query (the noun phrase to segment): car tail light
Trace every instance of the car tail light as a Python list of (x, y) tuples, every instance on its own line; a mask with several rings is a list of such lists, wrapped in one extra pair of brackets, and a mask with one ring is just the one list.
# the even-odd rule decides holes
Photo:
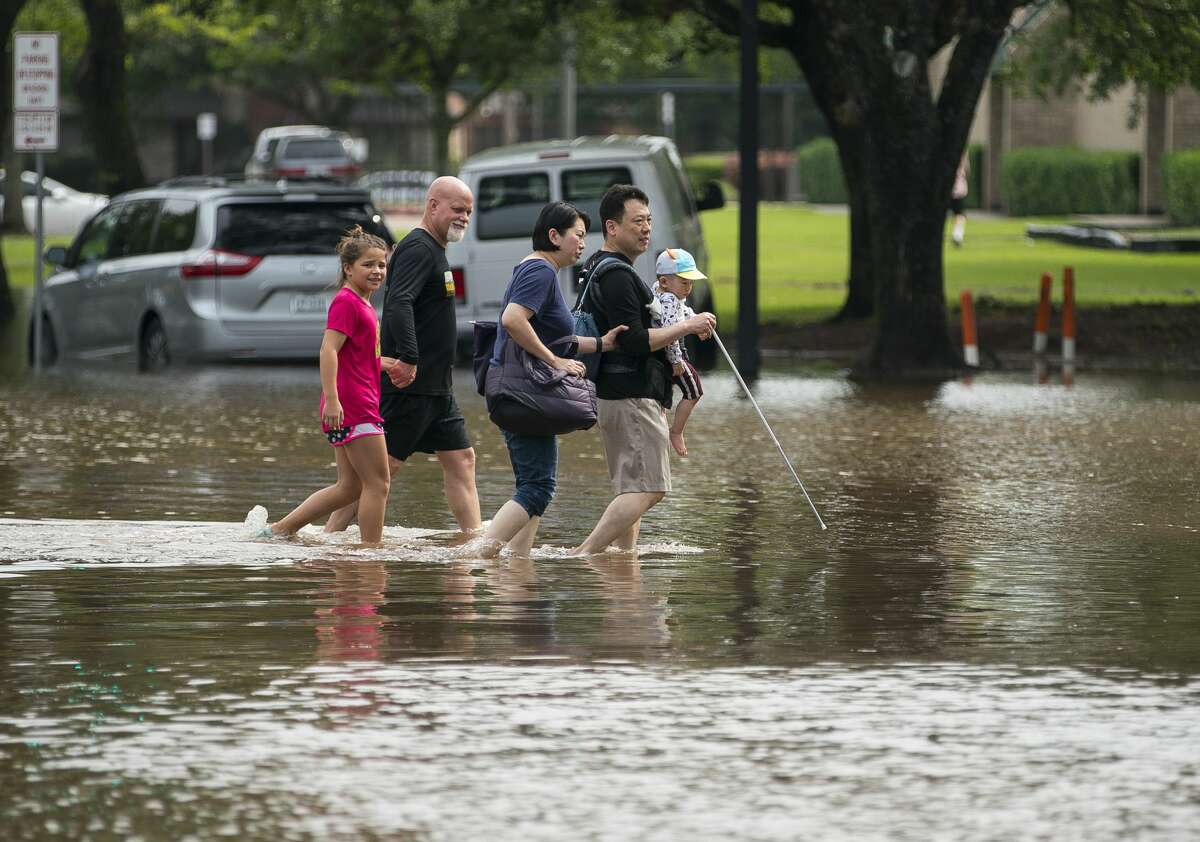
[(276, 167), (273, 172), (276, 178), (303, 178), (306, 174), (306, 169), (302, 167)]
[(352, 164), (346, 165), (338, 165), (330, 168), (330, 175), (337, 177), (351, 177), (356, 176), (359, 172), (359, 166)]
[(455, 299), (457, 304), (464, 304), (466, 299), (465, 280), (465, 270), (461, 267), (455, 267), (450, 270), (452, 275), (454, 285)]
[(183, 278), (219, 277), (226, 276), (242, 276), (253, 270), (263, 260), (262, 256), (247, 255), (214, 249), (208, 249), (194, 261), (183, 264), (179, 270)]

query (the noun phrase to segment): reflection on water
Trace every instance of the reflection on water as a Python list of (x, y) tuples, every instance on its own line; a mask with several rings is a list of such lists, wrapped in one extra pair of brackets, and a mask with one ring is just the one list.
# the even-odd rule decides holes
[[(689, 428), (690, 458), (674, 462), (677, 491), (646, 519), (639, 558), (567, 556), (604, 508), (607, 479), (596, 435), (563, 438), (561, 486), (532, 559), (459, 559), (436, 462), (417, 457), (395, 478), (384, 548), (368, 550), (311, 529), (297, 542), (248, 541), (241, 518), (256, 503), (279, 515), (333, 474), (331, 455), (315, 428), (315, 367), (245, 367), (174, 371), (159, 378), (84, 366), (0, 383), (0, 817), (7, 838), (538, 839), (1185, 839), (1200, 833), (1200, 776), (1193, 737), (1200, 725), (1200, 572), (1196, 567), (1200, 382), (1139, 377), (988, 375), (941, 385), (856, 386), (841, 379), (769, 371), (755, 393), (830, 527), (822, 534), (773, 444), (729, 374), (713, 372)], [(512, 490), (507, 456), (476, 395), (458, 392), (477, 449), (483, 510), (493, 512)]]

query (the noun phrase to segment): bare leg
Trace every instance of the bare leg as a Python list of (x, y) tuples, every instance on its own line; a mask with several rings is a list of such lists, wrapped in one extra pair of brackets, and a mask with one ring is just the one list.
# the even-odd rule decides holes
[(507, 543), (512, 554), (525, 558), (529, 556), (540, 524), (540, 517), (531, 517), (528, 523)]
[(381, 541), (386, 507), (390, 484), (390, 473), (384, 437), (376, 435), (361, 438), (347, 444), (343, 447), (362, 486), (358, 507), (358, 515), (361, 540), (365, 543), (377, 544)]
[(665, 497), (665, 492), (630, 492), (619, 495), (612, 500), (589, 536), (574, 552), (581, 554), (592, 554), (604, 551), (610, 544), (617, 542), (619, 547), (624, 550), (629, 550), (635, 547), (640, 528), (640, 518)]
[(444, 489), (447, 503), (462, 532), (475, 532), (481, 528), (482, 522), (475, 478), (475, 453), (472, 447), (460, 450), (448, 451), (438, 451), (436, 455), (443, 468), (444, 478)]
[(680, 401), (675, 413), (669, 432), (669, 438), (672, 446), (678, 455), (682, 457), (687, 457), (687, 449), (683, 434), (683, 430), (690, 415), (698, 403), (698, 399), (686, 399)]
[(314, 493), (282, 519), (270, 527), (275, 535), (291, 535), (306, 525), (353, 501), (357, 500), (362, 490), (362, 485), (343, 446), (334, 448), (338, 472), (336, 483)]
[[(359, 503), (356, 498), (352, 503), (337, 510), (330, 515), (323, 529), (323, 533), (332, 533), (344, 531), (356, 517)], [(388, 455), (388, 463), (390, 476), (394, 477), (403, 462)]]

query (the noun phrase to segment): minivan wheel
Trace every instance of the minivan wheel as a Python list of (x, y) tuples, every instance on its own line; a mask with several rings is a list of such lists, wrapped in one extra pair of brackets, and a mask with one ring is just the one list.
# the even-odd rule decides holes
[(145, 372), (151, 372), (163, 369), (170, 363), (170, 356), (166, 332), (160, 320), (156, 317), (151, 317), (144, 324), (141, 333), (139, 344), (139, 370)]
[[(57, 361), (58, 354), (57, 345), (52, 326), (48, 317), (42, 316), (41, 343), (41, 364), (46, 365), (54, 365)], [(34, 352), (35, 334), (34, 327), (31, 323), (28, 341), (28, 347), (29, 355), (28, 359), (30, 367), (34, 367)]]

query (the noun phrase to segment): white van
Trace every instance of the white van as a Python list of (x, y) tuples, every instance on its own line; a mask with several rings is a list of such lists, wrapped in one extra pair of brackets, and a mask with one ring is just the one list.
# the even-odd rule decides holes
[[(707, 255), (697, 211), (722, 206), (723, 199), (716, 183), (710, 185), (698, 207), (674, 143), (663, 136), (611, 136), (526, 143), (491, 149), (468, 158), (458, 174), (472, 190), (475, 198), (473, 217), (462, 242), (448, 244), (447, 255), (456, 282), (458, 334), (461, 342), (469, 341), (472, 320), (497, 320), (502, 298), (516, 263), (532, 250), (531, 235), (538, 214), (547, 201), (562, 200), (573, 203), (588, 214), (593, 222), (588, 234), (584, 259), (603, 244), (598, 210), (601, 196), (612, 184), (633, 183), (648, 194), (653, 220), (650, 248), (634, 264), (647, 284), (654, 284), (654, 257), (667, 247), (682, 247), (693, 254), (703, 272), (707, 266)], [(578, 266), (561, 270), (560, 281), (567, 304), (572, 307), (577, 294)], [(698, 312), (713, 309), (711, 289), (700, 281), (694, 287), (689, 303)]]

